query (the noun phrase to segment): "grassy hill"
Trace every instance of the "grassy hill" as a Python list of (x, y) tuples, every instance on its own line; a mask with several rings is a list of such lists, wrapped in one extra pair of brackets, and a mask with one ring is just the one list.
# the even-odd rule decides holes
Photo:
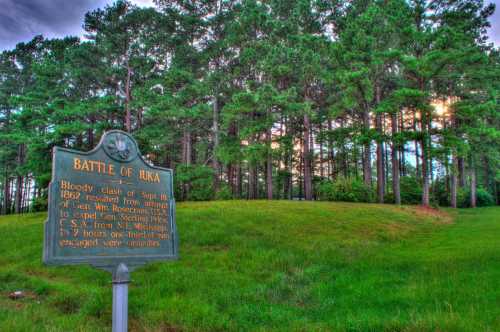
[[(134, 271), (129, 297), (130, 331), (468, 331), (500, 331), (500, 207), (442, 212), (413, 207), (396, 207), (388, 205), (281, 201), (227, 201), (178, 204), (177, 214), (181, 259), (173, 263), (155, 263)], [(86, 266), (66, 267), (46, 267), (41, 264), (44, 213), (0, 218), (0, 331), (109, 331), (111, 322), (111, 278), (109, 274)], [(19, 300), (8, 299), (8, 293), (22, 289), (27, 296)]]

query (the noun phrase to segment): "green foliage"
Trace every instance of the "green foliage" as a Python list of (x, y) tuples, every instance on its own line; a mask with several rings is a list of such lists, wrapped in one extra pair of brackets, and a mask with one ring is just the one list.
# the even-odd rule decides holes
[(218, 190), (215, 194), (215, 199), (220, 200), (229, 200), (233, 199), (233, 195), (229, 186), (225, 184), (224, 184), (220, 186)]
[[(481, 207), (491, 206), (495, 205), (495, 200), (493, 196), (488, 191), (483, 188), (479, 187), (476, 193), (476, 206)], [(470, 188), (459, 188), (457, 192), (457, 206), (463, 208), (470, 207), (471, 195)]]
[(373, 202), (373, 190), (364, 184), (362, 180), (357, 178), (348, 178), (340, 177), (335, 181), (324, 181), (319, 184), (317, 188), (317, 193), (319, 200), (330, 201), (360, 202)]
[[(486, 44), (487, 22), (495, 7), (480, 1), (343, 1), (276, 0), (270, 1), (154, 0), (155, 8), (147, 8), (121, 0), (86, 13), (84, 20), (85, 40), (72, 37), (49, 39), (39, 36), (0, 53), (0, 161), (2, 192), (14, 192), (18, 176), (36, 186), (36, 195), (46, 190), (51, 174), (51, 148), (56, 145), (86, 151), (94, 148), (105, 129), (126, 129), (136, 137), (145, 156), (157, 165), (177, 169), (176, 192), (179, 200), (203, 200), (233, 196), (263, 198), (272, 192), (274, 198), (302, 196), (313, 180), (319, 197), (329, 200), (372, 201), (372, 194), (351, 179), (318, 184), (315, 175), (334, 180), (337, 176), (362, 177), (370, 184), (375, 173), (379, 175), (391, 164), (389, 152), (393, 146), (402, 148), (400, 159), (413, 160), (415, 143), (432, 170), (450, 169), (450, 160), (460, 156), (489, 192), (497, 192), (500, 176), (500, 111), (500, 52)], [(420, 204), (424, 195), (420, 185), (430, 181), (430, 172), (424, 175), (420, 166), (418, 179), (402, 180), (402, 201), (406, 204)], [(448, 204), (449, 188), (443, 185), (444, 174), (438, 170), (432, 180), (433, 203)], [(6, 197), (1, 201), (4, 214), (23, 204), (14, 197)], [(451, 102), (443, 115), (431, 103), (437, 99)], [(43, 198), (36, 198), (36, 209), (44, 207)], [(304, 142), (310, 138), (312, 151), (306, 152)], [(386, 148), (374, 158), (375, 145)], [(393, 176), (389, 170), (387, 179), (377, 181), (390, 183)], [(214, 186), (225, 182), (232, 188)], [(388, 202), (394, 199), (390, 193), (385, 197)], [(318, 144), (324, 148), (319, 156)], [(248, 181), (250, 173), (257, 176)]]
[(420, 182), (416, 177), (410, 176), (405, 176), (400, 179), (401, 200), (403, 204), (420, 204), (422, 195), (422, 186)]
[(32, 211), (35, 212), (39, 212), (46, 211), (48, 207), (48, 198), (45, 196), (39, 196), (41, 197), (37, 197), (33, 200), (32, 207)]
[(206, 166), (191, 166), (179, 165), (175, 171), (175, 184), (176, 196), (180, 200), (185, 200), (202, 201), (209, 200), (214, 198), (213, 177), (213, 169)]
[(441, 206), (450, 206), (450, 194), (448, 189), (447, 188), (446, 179), (437, 179), (432, 185), (432, 194), (431, 201), (432, 199), (434, 205)]

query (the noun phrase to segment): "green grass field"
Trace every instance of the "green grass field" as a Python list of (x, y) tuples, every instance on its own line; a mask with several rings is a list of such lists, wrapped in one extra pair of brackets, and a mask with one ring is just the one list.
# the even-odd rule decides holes
[[(273, 201), (227, 201), (178, 204), (177, 219), (180, 241), (180, 260), (172, 263), (155, 263), (133, 271), (129, 298), (130, 331), (500, 331), (500, 207), (441, 212), (412, 207), (366, 204)], [(61, 267), (44, 267), (41, 262), (44, 213), (0, 218), (0, 331), (109, 331), (111, 324), (111, 278), (108, 273), (85, 266)], [(10, 300), (8, 293), (22, 289), (27, 296), (19, 300)]]

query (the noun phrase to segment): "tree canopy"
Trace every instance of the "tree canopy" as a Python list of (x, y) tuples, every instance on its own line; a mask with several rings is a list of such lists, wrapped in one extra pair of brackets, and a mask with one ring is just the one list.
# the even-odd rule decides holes
[(198, 200), (244, 198), (369, 201), (384, 203), (463, 206), (498, 204), (500, 197), (500, 51), (487, 41), (486, 30), (495, 7), (479, 0), (425, 1), (223, 0), (155, 0), (155, 8), (141, 8), (123, 0), (86, 14), (83, 24), (86, 38), (47, 39), (40, 35), (0, 54), (0, 177), (2, 214), (45, 208), (51, 167), (51, 150), (55, 145), (82, 150), (92, 150), (105, 130), (122, 129), (134, 134), (144, 155), (155, 164), (174, 169), (177, 200)]

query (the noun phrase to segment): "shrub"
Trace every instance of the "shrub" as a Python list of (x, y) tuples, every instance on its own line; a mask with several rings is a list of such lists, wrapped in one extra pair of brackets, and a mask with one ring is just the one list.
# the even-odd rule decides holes
[(492, 194), (483, 188), (478, 188), (476, 193), (477, 199), (477, 206), (483, 207), (484, 206), (491, 206), (495, 205), (495, 200)]
[(329, 180), (325, 180), (318, 184), (317, 189), (317, 196), (319, 200), (324, 201), (334, 201), (334, 183)]
[[(493, 196), (489, 192), (483, 188), (479, 187), (476, 191), (476, 205), (479, 207), (490, 206), (495, 205), (495, 201)], [(470, 199), (471, 195), (470, 188), (459, 188), (457, 194), (457, 206), (463, 208), (470, 207)]]
[(422, 187), (419, 180), (412, 176), (406, 176), (400, 178), (400, 188), (401, 200), (402, 204), (410, 204), (414, 205), (416, 204), (420, 204), (422, 199)]
[(218, 200), (229, 200), (233, 199), (232, 193), (230, 187), (226, 184), (221, 184), (220, 188), (219, 189), (216, 193), (215, 198)]
[(209, 200), (214, 197), (213, 178), (213, 169), (206, 166), (191, 166), (181, 165), (176, 168), (175, 180), (176, 180), (175, 186), (176, 196), (179, 200), (189, 200), (198, 201)]
[(373, 202), (373, 190), (364, 184), (363, 181), (357, 178), (348, 178), (340, 177), (333, 182), (328, 180), (320, 183), (317, 188), (317, 192), (319, 200), (336, 201), (359, 202)]
[(447, 179), (445, 178), (440, 178), (435, 181), (434, 182), (431, 187), (431, 204), (437, 205), (440, 206), (450, 206), (451, 202), (450, 201), (450, 195), (449, 188), (447, 188)]
[(33, 200), (32, 211), (34, 212), (47, 211), (48, 205), (48, 200), (46, 196), (40, 196), (42, 197), (38, 197)]

